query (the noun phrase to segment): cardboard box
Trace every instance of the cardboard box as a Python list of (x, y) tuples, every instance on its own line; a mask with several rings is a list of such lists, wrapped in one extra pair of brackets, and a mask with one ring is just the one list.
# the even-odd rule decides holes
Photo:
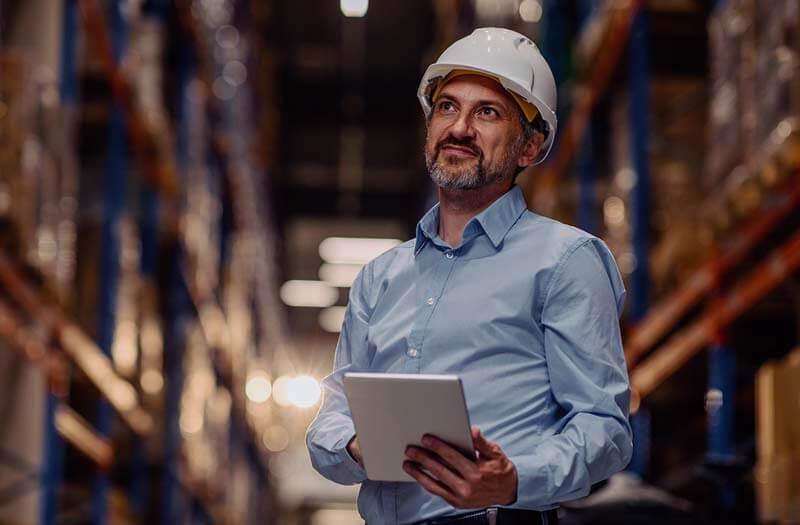
[(784, 523), (790, 513), (791, 497), (790, 490), (792, 474), (790, 457), (786, 456), (772, 458), (769, 462), (758, 462), (756, 466), (755, 475), (756, 484), (755, 489), (756, 496), (758, 521), (762, 523)]
[(779, 362), (768, 362), (757, 373), (756, 382), (757, 462), (754, 473), (758, 515), (760, 522), (800, 523), (800, 351), (796, 350)]
[(756, 412), (757, 434), (757, 448), (758, 460), (769, 466), (776, 457), (788, 455), (791, 449), (790, 418), (785, 416), (787, 412), (785, 404), (788, 397), (786, 393), (786, 380), (784, 367), (780, 363), (770, 362), (761, 367), (756, 378)]

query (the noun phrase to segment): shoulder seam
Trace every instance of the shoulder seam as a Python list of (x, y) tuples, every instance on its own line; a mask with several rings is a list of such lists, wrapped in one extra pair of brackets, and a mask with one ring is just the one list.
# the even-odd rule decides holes
[(567, 261), (575, 251), (594, 240), (594, 237), (590, 236), (591, 237), (584, 237), (580, 238), (564, 252), (557, 263), (554, 271), (549, 283), (548, 284), (546, 293), (542, 303), (542, 311), (549, 300), (553, 288), (560, 277)]

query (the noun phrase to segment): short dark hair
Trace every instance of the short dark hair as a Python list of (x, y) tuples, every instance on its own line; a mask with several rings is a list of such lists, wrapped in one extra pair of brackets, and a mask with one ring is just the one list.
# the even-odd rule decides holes
[(546, 141), (549, 134), (549, 126), (539, 113), (534, 118), (534, 120), (529, 122), (520, 109), (519, 114), (523, 135), (526, 141), (533, 137), (534, 132), (542, 133), (544, 141)]
[[(539, 133), (543, 135), (543, 143), (546, 142), (549, 134), (549, 126), (539, 113), (534, 117), (533, 121), (528, 121), (520, 107), (518, 113), (520, 121), (523, 144), (527, 143), (534, 135), (535, 133)], [(512, 183), (515, 183), (518, 176), (525, 168), (518, 166), (512, 179)]]

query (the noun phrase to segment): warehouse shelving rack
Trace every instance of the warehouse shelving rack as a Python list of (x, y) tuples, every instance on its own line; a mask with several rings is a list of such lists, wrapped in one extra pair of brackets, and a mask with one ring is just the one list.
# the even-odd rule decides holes
[[(580, 3), (582, 26), (577, 38), (573, 94), (566, 122), (561, 125), (551, 160), (545, 164), (541, 174), (531, 179), (524, 191), (534, 210), (553, 215), (558, 202), (556, 188), (571, 172), (574, 158), (579, 181), (579, 194), (577, 214), (578, 226), (590, 232), (595, 231), (596, 196), (591, 125), (593, 113), (601, 98), (608, 89), (614, 72), (627, 50), (628, 56), (628, 78), (630, 94), (631, 164), (636, 174), (636, 181), (632, 190), (632, 245), (637, 264), (632, 274), (630, 315), (635, 321), (643, 317), (648, 308), (648, 245), (649, 215), (647, 207), (649, 196), (649, 163), (648, 159), (649, 125), (648, 53), (646, 17), (642, 3), (637, 0), (629, 0), (625, 2), (587, 0)], [(543, 21), (544, 42), (543, 51), (553, 69), (558, 83), (568, 75), (561, 56), (565, 36), (558, 2), (552, 1), (546, 4), (546, 15)], [(634, 456), (629, 468), (642, 475), (646, 471), (649, 437), (649, 415), (644, 407), (631, 418), (635, 435)]]
[[(611, 78), (627, 49), (632, 165), (637, 180), (632, 192), (632, 246), (637, 264), (631, 279), (630, 327), (623, 339), (634, 391), (631, 422), (634, 430), (634, 455), (630, 468), (641, 475), (647, 472), (650, 414), (642, 400), (699, 352), (708, 348), (709, 369), (708, 388), (729, 399), (734, 395), (735, 357), (733, 350), (724, 344), (726, 327), (792, 275), (800, 263), (800, 238), (795, 234), (772, 251), (763, 262), (735, 283), (729, 283), (729, 277), (751, 251), (797, 211), (800, 200), (800, 177), (795, 166), (782, 162), (775, 151), (762, 152), (756, 170), (781, 170), (785, 183), (767, 189), (768, 204), (750, 215), (735, 230), (720, 237), (709, 259), (673, 292), (653, 305), (649, 305), (648, 240), (648, 88), (646, 21), (643, 3), (632, 0), (625, 2), (590, 2), (592, 14), (585, 17), (577, 42), (574, 96), (568, 117), (563, 125), (551, 161), (545, 165), (542, 174), (531, 179), (524, 191), (534, 210), (552, 214), (557, 206), (556, 186), (576, 169), (579, 183), (578, 226), (591, 231), (596, 207), (591, 148), (591, 120), (599, 100), (607, 92)], [(727, 402), (725, 409), (708, 411), (708, 461), (725, 463), (733, 461), (733, 405)], [(566, 75), (558, 53), (563, 44), (563, 27), (557, 16), (559, 8), (556, 2), (547, 2), (544, 20), (544, 51), (559, 81)], [(687, 316), (706, 298), (711, 304), (690, 324), (674, 333)], [(785, 120), (780, 134), (787, 140), (796, 136), (796, 124)], [(716, 8), (726, 2), (716, 1)]]
[[(61, 101), (70, 116), (76, 103), (76, 47), (79, 14), (85, 31), (101, 59), (102, 69), (112, 88), (114, 103), (106, 161), (102, 254), (102, 282), (100, 344), (96, 344), (48, 299), (43, 298), (15, 261), (0, 253), (0, 284), (14, 303), (0, 302), (0, 331), (18, 350), (44, 367), (56, 387), (49, 397), (45, 428), (43, 469), (37, 474), (38, 466), (17, 464), (28, 469), (27, 483), (40, 480), (40, 523), (56, 523), (59, 485), (63, 474), (63, 440), (77, 448), (99, 467), (92, 496), (91, 523), (107, 522), (108, 472), (116, 460), (109, 436), (111, 421), (110, 408), (114, 408), (135, 435), (130, 496), (135, 508), (142, 510), (148, 494), (144, 441), (152, 438), (153, 418), (137, 401), (136, 389), (114, 371), (110, 357), (115, 325), (114, 303), (118, 284), (119, 260), (119, 224), (124, 207), (125, 140), (129, 137), (138, 168), (148, 185), (141, 190), (142, 213), (140, 224), (142, 251), (140, 270), (145, 282), (154, 286), (159, 229), (173, 238), (179, 253), (185, 250), (177, 225), (181, 181), (175, 158), (186, 158), (185, 139), (172, 155), (155, 146), (159, 140), (145, 124), (134, 103), (132, 94), (119, 65), (124, 52), (127, 30), (119, 1), (111, 2), (110, 27), (95, 0), (65, 0), (62, 45)], [(230, 436), (232, 445), (244, 448), (260, 492), (269, 489), (269, 477), (260, 437), (248, 418), (239, 391), (244, 388), (232, 374), (224, 346), (214, 334), (226, 330), (224, 314), (211, 296), (198, 294), (185, 277), (186, 266), (178, 260), (174, 261), (172, 297), (178, 297), (179, 307), (199, 320), (213, 354), (221, 385), (230, 391), (233, 402)], [(171, 351), (165, 356), (167, 367), (166, 459), (162, 516), (168, 522), (181, 507), (177, 502), (178, 492), (190, 496), (190, 514), (205, 522), (212, 518), (202, 482), (186, 478), (180, 467), (180, 431), (178, 427), (181, 375), (181, 352)], [(103, 399), (94, 428), (69, 408), (65, 400), (66, 364), (52, 372), (51, 360), (67, 361), (77, 366), (97, 388)], [(189, 79), (199, 62), (211, 63), (186, 3), (177, 3), (182, 24), (187, 24), (195, 45), (183, 51), (179, 98), (182, 104), (189, 96)], [(258, 183), (250, 166), (249, 176), (235, 181), (251, 215), (243, 223), (247, 229), (263, 234), (269, 225), (262, 220), (264, 200), (256, 200)], [(209, 138), (218, 158), (229, 165), (221, 173), (241, 175), (241, 159), (250, 159), (243, 143), (231, 155), (219, 146), (218, 135)], [(230, 143), (237, 144), (241, 119), (251, 117), (232, 106), (224, 109)], [(14, 310), (25, 311), (38, 325), (27, 327)], [(176, 317), (167, 329), (180, 339), (181, 321)], [(258, 314), (263, 322), (267, 305), (262, 299)], [(271, 279), (270, 269), (262, 270), (261, 280)], [(180, 133), (186, 134), (186, 122), (182, 120)], [(263, 293), (270, 293), (269, 283), (264, 283)], [(46, 337), (41, 336), (40, 324), (45, 327)], [(160, 4), (160, 15), (168, 8)], [(216, 328), (210, 320), (223, 323)]]

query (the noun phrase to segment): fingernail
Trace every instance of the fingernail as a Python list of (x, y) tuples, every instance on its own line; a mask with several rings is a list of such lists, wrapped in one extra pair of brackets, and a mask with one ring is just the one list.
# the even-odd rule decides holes
[(422, 439), (422, 443), (426, 446), (429, 446), (433, 444), (433, 439), (427, 436)]

